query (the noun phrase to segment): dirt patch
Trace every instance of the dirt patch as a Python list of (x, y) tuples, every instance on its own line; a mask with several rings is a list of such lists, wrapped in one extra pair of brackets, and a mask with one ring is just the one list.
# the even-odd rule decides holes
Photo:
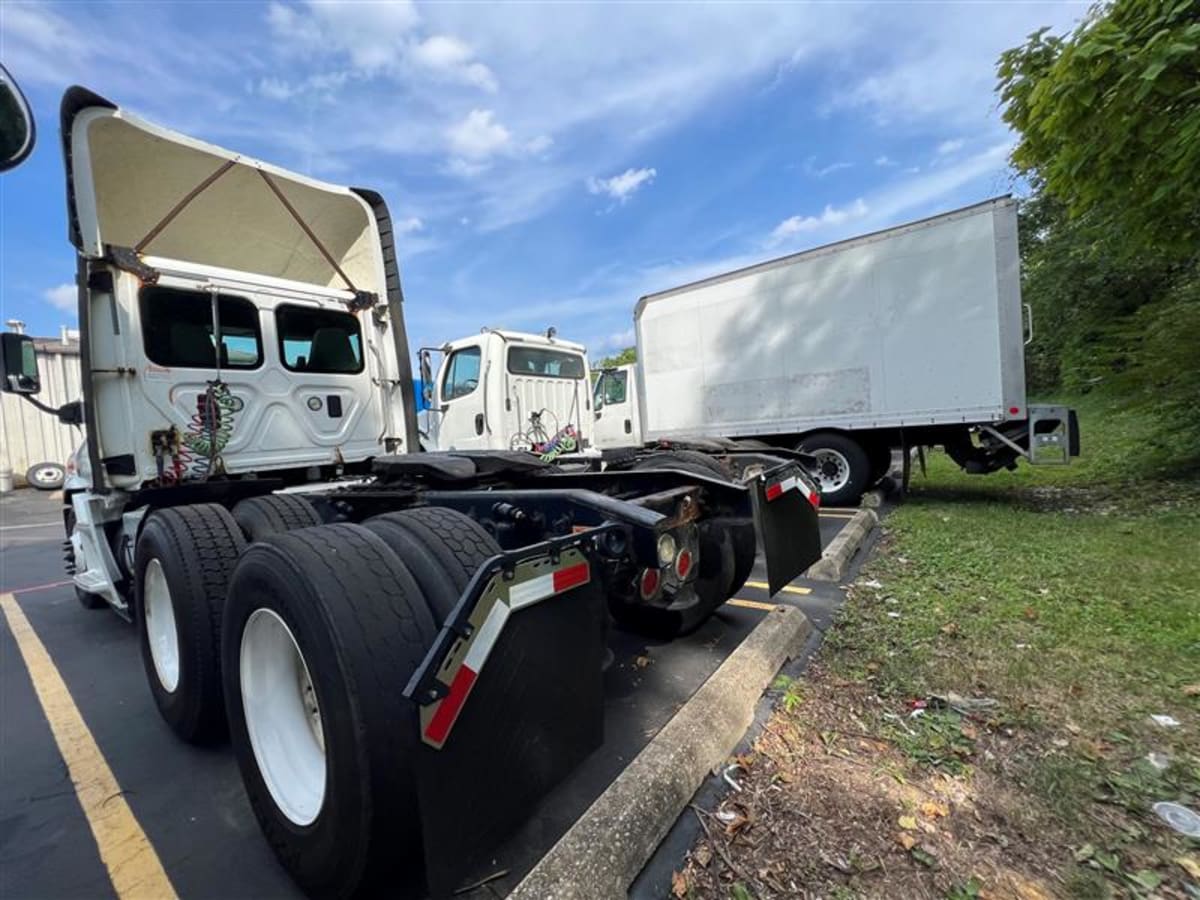
[[(1177, 845), (1178, 874), (1141, 873), (1144, 885), (1133, 881), (1140, 865), (1152, 862), (1131, 854), (1115, 861), (1081, 840), (1026, 783), (1029, 773), (1060, 749), (1008, 724), (999, 710), (961, 715), (951, 710), (927, 710), (913, 718), (911, 709), (882, 700), (868, 686), (838, 678), (815, 666), (805, 681), (779, 687), (781, 701), (749, 753), (732, 761), (725, 775), (736, 784), (716, 809), (691, 808), (704, 833), (674, 877), (674, 896), (681, 898), (985, 898), (1140, 895), (1185, 898), (1187, 848)], [(1118, 803), (1091, 811), (1117, 829), (1135, 826)], [(1125, 885), (1106, 882), (1104, 864), (1115, 864)], [(1058, 785), (1061, 790), (1082, 789), (1074, 783)]]

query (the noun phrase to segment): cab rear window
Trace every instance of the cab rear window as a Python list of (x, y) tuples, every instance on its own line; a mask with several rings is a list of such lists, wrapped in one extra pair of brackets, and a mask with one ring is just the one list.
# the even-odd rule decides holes
[[(155, 364), (165, 367), (215, 369), (217, 364), (212, 297), (210, 293), (154, 285), (142, 288), (139, 299), (145, 355)], [(253, 303), (242, 297), (221, 294), (217, 302), (220, 333), (220, 367), (231, 369), (255, 369), (262, 363), (262, 345), (257, 311)]]
[(583, 357), (574, 353), (531, 347), (514, 346), (509, 348), (507, 365), (509, 373), (522, 375), (576, 379), (583, 378), (585, 369)]
[(354, 374), (363, 370), (361, 330), (356, 316), (344, 312), (293, 305), (280, 305), (275, 313), (281, 358), (285, 367), (292, 371), (331, 374)]

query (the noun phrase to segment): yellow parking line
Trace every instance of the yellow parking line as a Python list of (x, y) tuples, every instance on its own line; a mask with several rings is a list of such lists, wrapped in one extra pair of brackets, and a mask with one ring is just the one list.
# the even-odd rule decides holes
[(727, 604), (739, 607), (770, 611), (776, 608), (777, 604), (738, 598), (727, 600)]
[(156, 853), (125, 800), (121, 789), (85, 723), (53, 661), (11, 593), (2, 593), (0, 597), (0, 606), (16, 641), (94, 837), (115, 892), (123, 900), (138, 898), (172, 898), (177, 895)]
[[(780, 591), (782, 592), (800, 595), (807, 595), (811, 593), (811, 588), (788, 585), (781, 588)], [(749, 587), (770, 591), (769, 585), (766, 582), (746, 581), (745, 585)]]

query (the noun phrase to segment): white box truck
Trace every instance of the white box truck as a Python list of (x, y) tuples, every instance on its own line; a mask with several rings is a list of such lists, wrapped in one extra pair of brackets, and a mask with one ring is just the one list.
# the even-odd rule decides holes
[(1031, 334), (1032, 320), (1023, 323), (1015, 200), (1005, 196), (937, 216), (795, 254), (642, 297), (635, 308), (637, 364), (603, 372), (594, 386), (595, 438), (600, 447), (612, 449), (699, 439), (755, 439), (772, 446), (806, 450), (817, 458), (824, 503), (851, 503), (890, 468), (892, 449), (940, 445), (969, 472), (986, 473), (1015, 466), (1017, 460), (1064, 464), (1078, 452), (1078, 430), (1073, 412), (1061, 406), (1028, 406), (1025, 389), (1024, 346)]

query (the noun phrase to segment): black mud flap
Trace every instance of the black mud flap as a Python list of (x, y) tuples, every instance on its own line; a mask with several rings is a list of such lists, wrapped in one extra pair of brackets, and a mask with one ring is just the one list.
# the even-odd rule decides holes
[(769, 591), (773, 595), (821, 558), (822, 551), (818, 513), (820, 492), (796, 463), (787, 463), (764, 473), (748, 484), (752, 492), (755, 522), (767, 569)]
[(605, 587), (589, 542), (574, 535), (494, 558), (479, 571), (404, 692), (418, 704), (421, 741), (414, 763), (422, 825), (427, 884), (431, 898), (449, 897), (464, 884), (489, 874), (493, 852), (529, 815), (546, 794), (603, 742), (603, 660), (606, 622)]

